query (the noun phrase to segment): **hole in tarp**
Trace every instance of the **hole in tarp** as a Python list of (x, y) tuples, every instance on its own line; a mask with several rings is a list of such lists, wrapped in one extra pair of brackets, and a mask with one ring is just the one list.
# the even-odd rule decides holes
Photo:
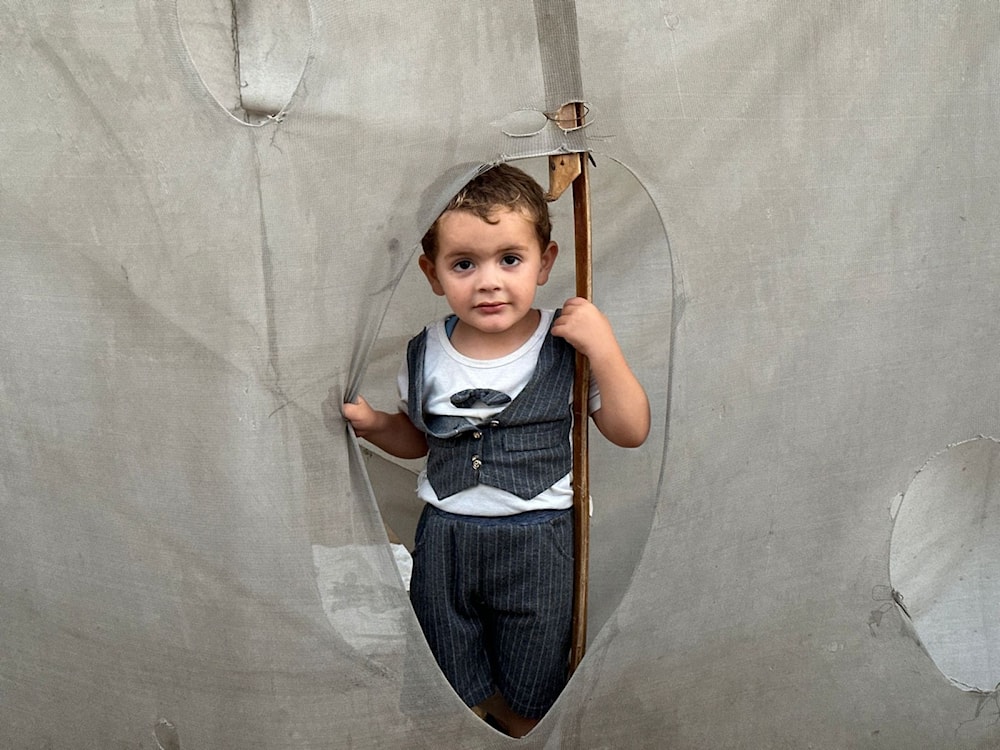
[(190, 57), (205, 87), (221, 107), (242, 122), (257, 125), (282, 117), (301, 81), (309, 54), (311, 34), (311, 19), (308, 0), (275, 3), (268, 0), (177, 0), (178, 23)]
[(153, 734), (158, 746), (158, 750), (181, 750), (180, 740), (175, 725), (166, 719), (160, 719), (154, 727)]
[[(599, 157), (591, 172), (594, 260), (594, 301), (611, 321), (632, 364), (649, 395), (653, 412), (653, 430), (644, 447), (630, 451), (609, 444), (594, 427), (590, 430), (591, 458), (590, 481), (594, 507), (591, 530), (588, 636), (592, 640), (622, 602), (649, 536), (656, 504), (663, 455), (672, 321), (672, 289), (669, 247), (660, 216), (640, 182), (621, 165)], [(411, 262), (395, 289), (369, 360), (361, 393), (376, 409), (395, 410), (400, 399), (395, 385), (408, 341), (424, 325), (449, 313), (446, 302), (432, 293), (416, 262)], [(413, 493), (420, 462), (399, 461), (374, 450), (365, 452), (365, 466), (389, 535), (412, 551), (416, 522), (422, 506)], [(575, 294), (572, 197), (568, 194), (550, 205), (554, 237), (561, 249), (550, 281), (538, 290), (536, 307), (557, 308)], [(546, 188), (549, 171), (547, 158), (514, 161)], [(415, 243), (419, 238), (403, 238), (403, 244)]]
[(530, 109), (520, 109), (510, 113), (495, 123), (506, 135), (513, 137), (527, 137), (535, 135), (542, 131), (548, 123), (548, 119), (544, 112)]
[(493, 123), (506, 135), (517, 138), (534, 136), (539, 133), (551, 122), (566, 132), (572, 132), (589, 126), (592, 121), (588, 120), (583, 124), (578, 124), (575, 113), (574, 105), (581, 105), (583, 109), (583, 116), (586, 118), (590, 111), (589, 105), (584, 102), (574, 102), (565, 103), (561, 108), (551, 112), (544, 112), (532, 109), (521, 109), (515, 110)]
[(923, 645), (941, 672), (959, 687), (991, 692), (1000, 682), (1000, 500), (1000, 442), (982, 437), (956, 444), (931, 459), (915, 477), (903, 496), (893, 529), (890, 550), (890, 579)]

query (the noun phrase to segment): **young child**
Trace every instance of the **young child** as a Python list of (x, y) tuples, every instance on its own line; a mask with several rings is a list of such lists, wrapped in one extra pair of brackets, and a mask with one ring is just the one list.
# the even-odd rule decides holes
[(424, 236), (419, 264), (435, 294), (445, 297), (453, 313), (411, 340), (400, 376), (401, 411), (390, 413), (373, 410), (362, 397), (341, 407), (357, 434), (398, 458), (429, 457), (418, 481), (417, 496), (426, 503), (417, 532), (410, 597), (431, 649), (453, 688), (468, 705), (483, 708), (513, 737), (526, 735), (552, 705), (567, 680), (573, 596), (573, 541), (570, 431), (574, 349), (589, 357), (592, 375), (589, 411), (600, 432), (619, 447), (641, 446), (649, 432), (648, 397), (630, 369), (605, 316), (590, 302), (573, 297), (557, 312), (533, 307), (537, 287), (546, 283), (557, 255), (543, 190), (530, 176), (510, 165), (498, 165), (475, 178), (458, 193)]

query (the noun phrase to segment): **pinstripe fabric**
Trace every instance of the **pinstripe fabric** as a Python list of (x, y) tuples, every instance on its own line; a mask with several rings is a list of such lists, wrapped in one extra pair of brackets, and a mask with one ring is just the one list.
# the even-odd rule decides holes
[(467, 705), (475, 706), (498, 690), (517, 713), (528, 718), (539, 718), (549, 709), (566, 682), (572, 612), (573, 536), (571, 511), (536, 511), (503, 518), (481, 518), (455, 515), (427, 505), (418, 527), (410, 598), (431, 649), (448, 681)]
[(427, 434), (429, 452), (426, 467), (428, 480), (440, 499), (481, 483), (499, 488), (525, 499), (533, 498), (571, 471), (572, 459), (569, 437), (572, 419), (569, 397), (573, 379), (575, 349), (562, 339), (546, 335), (531, 379), (510, 405), (487, 422), (477, 426), (460, 417), (424, 415), (422, 406), (423, 364), (427, 330), (409, 342), (407, 354), (409, 387), (408, 400), (409, 415), (414, 424)]

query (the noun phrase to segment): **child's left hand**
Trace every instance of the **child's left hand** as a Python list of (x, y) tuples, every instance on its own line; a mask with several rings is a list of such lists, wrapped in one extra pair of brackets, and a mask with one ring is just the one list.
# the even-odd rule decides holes
[(564, 338), (579, 352), (585, 355), (591, 360), (599, 360), (617, 351), (618, 345), (609, 321), (601, 311), (591, 302), (578, 296), (566, 301), (551, 328), (552, 335)]
[(650, 422), (648, 398), (628, 364), (614, 334), (609, 321), (597, 307), (585, 299), (577, 297), (566, 302), (551, 328), (552, 334), (563, 338), (589, 359), (592, 376), (600, 388), (602, 405), (592, 416), (601, 433), (615, 444), (624, 447), (636, 447), (642, 444), (648, 435)]

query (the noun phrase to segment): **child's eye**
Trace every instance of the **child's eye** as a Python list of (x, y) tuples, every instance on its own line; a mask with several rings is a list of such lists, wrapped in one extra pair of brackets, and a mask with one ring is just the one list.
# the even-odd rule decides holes
[(512, 266), (520, 263), (520, 258), (515, 255), (505, 255), (501, 260), (501, 265), (508, 266)]
[(454, 264), (453, 268), (456, 270), (463, 271), (470, 270), (473, 266), (472, 262), (468, 260), (459, 260)]

